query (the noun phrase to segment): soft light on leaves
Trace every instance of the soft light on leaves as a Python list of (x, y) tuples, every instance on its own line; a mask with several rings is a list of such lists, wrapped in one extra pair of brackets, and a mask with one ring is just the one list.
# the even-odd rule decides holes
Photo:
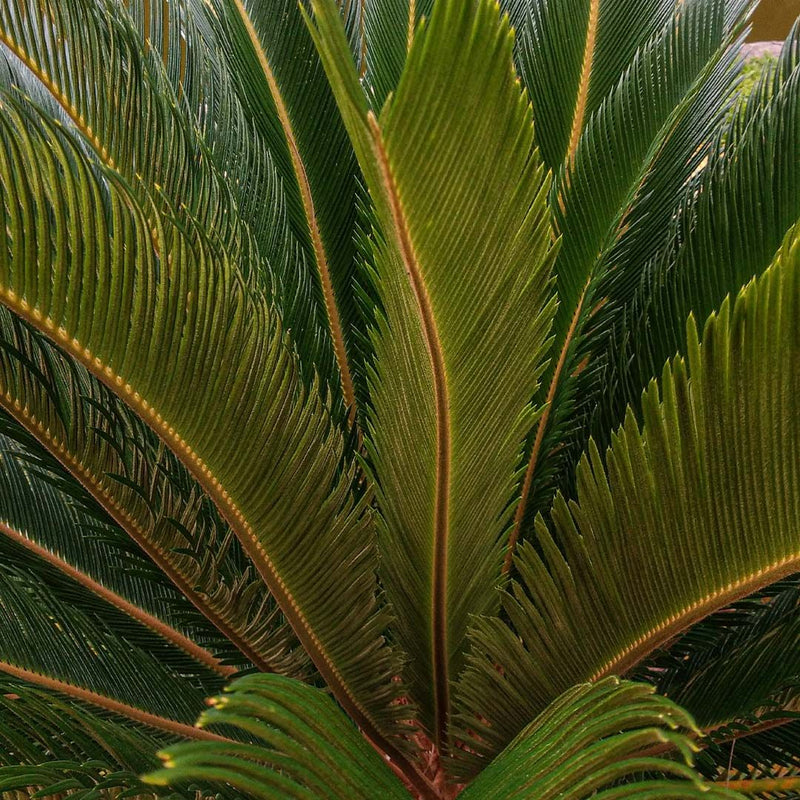
[(534, 146), (531, 109), (513, 74), (512, 33), (495, 4), (483, 0), (475, 4), (444, 0), (435, 6), (429, 23), (417, 32), (400, 85), (378, 120), (367, 108), (333, 3), (317, 3), (315, 36), (374, 203), (382, 234), (375, 242), (376, 281), (383, 312), (374, 335), (375, 351), (367, 448), (377, 484), (382, 560), (387, 595), (397, 611), (397, 637), (411, 657), (408, 673), (414, 699), (421, 705), (427, 725), (442, 744), (447, 735), (451, 685), (462, 666), (470, 615), (496, 609), (498, 568), (523, 441), (535, 416), (529, 404), (544, 364), (546, 338), (554, 307), (549, 282), (553, 252), (546, 200), (549, 184)]
[(166, 441), (218, 505), (316, 665), (344, 705), (374, 737), (405, 712), (391, 703), (399, 689), (391, 680), (398, 670), (381, 636), (386, 616), (377, 607), (372, 524), (365, 510), (369, 497), (356, 500), (351, 491), (354, 467), (341, 468), (344, 444), (317, 392), (305, 389), (299, 378), (296, 357), (274, 311), (257, 288), (246, 282), (226, 251), (187, 222), (182, 225), (139, 202), (110, 171), (91, 171), (71, 138), (32, 114), (16, 111), (7, 100), (0, 121), (0, 181), (6, 200), (6, 225), (0, 245), (1, 300), (59, 344), (129, 404)]
[[(593, 445), (578, 469), (578, 501), (569, 504), (559, 496), (552, 511), (553, 530), (540, 518), (537, 523), (538, 546), (525, 545), (516, 560), (521, 581), (505, 599), (504, 608), (517, 633), (498, 620), (482, 620), (476, 640), (476, 651), (461, 695), (474, 716), (465, 724), (477, 734), (473, 747), (495, 752), (568, 685), (607, 674), (622, 673), (687, 627), (720, 608), (800, 569), (796, 532), (800, 523), (797, 499), (800, 494), (800, 323), (800, 242), (791, 237), (771, 268), (710, 317), (700, 335), (693, 319), (688, 326), (688, 362), (679, 358), (665, 367), (661, 381), (652, 383), (643, 400), (644, 429), (630, 414), (604, 459)], [(488, 722), (480, 721), (489, 695), (494, 701)]]
[(182, 787), (189, 781), (212, 785), (224, 784), (263, 800), (403, 800), (408, 794), (402, 784), (330, 698), (322, 691), (280, 676), (254, 675), (236, 680), (226, 690), (226, 694), (212, 700), (212, 707), (201, 716), (199, 722), (203, 727), (220, 725), (239, 730), (248, 736), (250, 743), (233, 743), (208, 747), (201, 743), (174, 745), (161, 753), (165, 768), (144, 777), (147, 783)]

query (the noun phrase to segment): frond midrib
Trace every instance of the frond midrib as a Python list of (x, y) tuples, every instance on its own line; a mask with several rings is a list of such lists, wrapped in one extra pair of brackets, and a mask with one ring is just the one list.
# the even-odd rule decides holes
[(100, 583), (67, 562), (46, 548), (38, 544), (19, 531), (4, 522), (0, 522), (0, 533), (31, 552), (91, 592), (185, 652), (192, 658), (222, 676), (228, 677), (237, 671), (235, 667), (223, 665), (213, 654), (174, 628)]

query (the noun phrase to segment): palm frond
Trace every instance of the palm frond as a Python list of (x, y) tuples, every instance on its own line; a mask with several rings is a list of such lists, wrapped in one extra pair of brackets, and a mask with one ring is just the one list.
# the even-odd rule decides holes
[[(90, 170), (69, 135), (6, 102), (0, 121), (0, 173), (7, 223), (0, 253), (2, 301), (55, 341), (143, 417), (175, 453), (218, 506), (329, 687), (372, 739), (392, 749), (382, 730), (396, 731), (395, 723), (410, 711), (392, 703), (400, 688), (391, 679), (399, 670), (381, 636), (387, 617), (377, 606), (372, 524), (367, 512), (368, 496), (353, 500), (354, 466), (341, 470), (343, 440), (317, 393), (302, 386), (295, 356), (275, 314), (257, 288), (245, 283), (223, 247), (204, 238), (197, 228), (143, 206), (110, 170)], [(72, 192), (83, 202), (77, 208)]]
[(690, 711), (699, 724), (706, 728), (719, 726), (764, 711), (780, 711), (790, 707), (796, 695), (800, 673), (797, 662), (800, 586), (800, 579), (793, 577), (777, 583), (711, 616), (688, 631), (664, 651), (648, 659), (636, 672), (636, 677), (652, 682), (662, 694), (666, 694)]
[(365, 26), (365, 56), (363, 80), (369, 104), (375, 114), (379, 115), (388, 97), (397, 88), (417, 29), (422, 19), (430, 17), (434, 0), (365, 0), (364, 14)]
[(141, 650), (77, 608), (62, 601), (32, 577), (15, 568), (4, 566), (0, 570), (0, 619), (4, 633), (0, 645), (0, 671), (13, 678), (64, 694), (80, 701), (129, 718), (141, 724), (179, 736), (195, 738), (192, 722), (204, 705), (205, 695), (203, 691)]
[[(103, 385), (5, 309), (0, 312), (0, 404), (16, 421), (16, 425), (2, 425), (4, 432), (20, 441), (39, 478), (49, 481), (107, 527), (110, 518), (136, 555), (144, 553), (169, 584), (195, 606), (221, 634), (209, 642), (216, 648), (221, 638), (229, 644), (220, 651), (235, 665), (277, 671), (303, 677), (308, 674), (308, 659), (281, 618), (263, 583), (239, 549), (232, 533), (188, 474), (160, 443), (155, 435)], [(31, 535), (55, 536), (54, 545), (64, 548), (107, 587), (120, 585), (107, 556), (89, 560), (76, 554), (78, 541), (65, 542), (51, 523), (35, 515), (36, 506), (15, 513)]]
[(552, 360), (544, 377), (540, 400), (548, 406), (529, 441), (525, 478), (506, 561), (509, 570), (516, 541), (529, 531), (536, 513), (548, 509), (556, 488), (571, 490), (563, 476), (570, 476), (589, 436), (585, 408), (592, 409), (604, 389), (603, 332), (607, 325), (607, 308), (614, 305), (615, 296), (642, 270), (642, 256), (657, 250), (664, 238), (663, 232), (685, 193), (685, 185), (702, 162), (735, 81), (737, 25), (733, 30), (727, 25), (725, 0), (682, 2), (669, 23), (637, 51), (631, 64), (585, 125), (570, 158), (561, 169), (553, 193), (555, 227), (563, 242), (555, 267), (559, 300)]
[[(692, 798), (736, 798), (741, 796), (725, 790), (724, 785), (706, 784), (692, 768), (694, 745), (688, 734), (697, 730), (690, 716), (672, 702), (655, 694), (645, 685), (607, 678), (595, 684), (584, 684), (568, 690), (551, 704), (508, 746), (461, 796), (466, 800), (504, 800), (514, 796), (564, 800), (642, 798), (657, 800), (688, 800)], [(647, 749), (667, 745), (680, 754), (680, 761), (648, 754)]]
[[(700, 619), (769, 584), (798, 571), (800, 563), (796, 549), (799, 415), (794, 405), (798, 395), (796, 362), (800, 353), (800, 243), (792, 236), (771, 268), (708, 319), (701, 338), (692, 319), (688, 326), (688, 364), (680, 358), (665, 366), (660, 385), (653, 382), (643, 398), (644, 430), (630, 413), (603, 460), (594, 443), (578, 468), (578, 501), (569, 504), (559, 495), (552, 510), (553, 533), (540, 517), (536, 527), (539, 549), (527, 543), (516, 562), (522, 580), (505, 599), (504, 608), (516, 632), (499, 620), (484, 619), (478, 626), (475, 654), (460, 694), (469, 713), (465, 721), (474, 750), (495, 753), (568, 684), (612, 674), (623, 674), (643, 658)], [(480, 720), (489, 707), (491, 720)]]
[(279, 676), (254, 675), (237, 680), (226, 689), (226, 694), (212, 700), (212, 708), (203, 714), (198, 722), (203, 728), (220, 724), (239, 729), (252, 737), (253, 744), (228, 743), (223, 746), (207, 747), (200, 743), (175, 745), (160, 753), (166, 768), (145, 776), (147, 783), (182, 787), (188, 781), (232, 786), (249, 796), (279, 800), (339, 800), (346, 797), (355, 800), (372, 800), (379, 797), (388, 800), (399, 800), (409, 797), (402, 784), (331, 700), (321, 691)]
[(503, 0), (502, 7), (506, 10), (517, 33), (515, 53), (518, 72), (533, 101), (536, 135), (545, 165), (556, 174), (566, 161), (572, 158), (584, 129), (633, 62), (637, 51), (645, 46), (667, 24), (675, 9), (674, 0), (624, 0), (617, 2), (602, 0)]
[(702, 319), (729, 294), (769, 266), (787, 231), (800, 217), (798, 160), (782, 154), (796, 152), (800, 133), (800, 32), (795, 28), (788, 38), (776, 68), (763, 76), (758, 88), (732, 118), (710, 152), (708, 166), (691, 188), (672, 226), (671, 242), (648, 262), (632, 292), (616, 311), (617, 318), (607, 351), (612, 356), (605, 391), (594, 414), (594, 435), (602, 437), (620, 421), (627, 403), (637, 403), (642, 387), (660, 369), (660, 365), (683, 346), (683, 321), (690, 312)]
[(144, 726), (125, 717), (90, 706), (61, 694), (2, 676), (0, 680), (0, 741), (3, 747), (0, 767), (37, 766), (50, 762), (101, 762), (109, 767), (138, 774), (154, 768), (157, 762), (154, 753), (160, 748), (174, 741), (175, 737), (161, 730)]
[[(133, 554), (129, 548), (113, 547), (112, 541), (126, 534), (111, 524), (102, 525), (77, 507), (68, 494), (22, 463), (23, 451), (4, 435), (0, 441), (0, 552), (4, 563), (11, 564), (39, 580), (59, 598), (100, 619), (117, 633), (153, 655), (161, 662), (187, 676), (196, 675), (208, 692), (219, 689), (222, 678), (236, 672), (236, 668), (225, 664), (202, 643), (209, 635), (199, 614), (158, 575), (142, 554)], [(193, 618), (187, 625), (181, 616)]]
[(383, 311), (376, 334), (367, 447), (377, 485), (383, 570), (387, 594), (397, 612), (396, 635), (412, 658), (408, 671), (412, 693), (439, 745), (447, 741), (451, 684), (462, 665), (470, 614), (495, 609), (501, 538), (507, 527), (522, 441), (535, 415), (529, 404), (543, 365), (545, 343), (554, 307), (549, 277), (552, 260), (546, 197), (549, 185), (534, 147), (530, 107), (514, 79), (511, 30), (491, 3), (440, 2), (415, 38), (397, 93), (376, 121), (361, 88), (332, 4), (317, 3), (315, 36), (374, 203), (382, 234), (374, 240), (377, 286)]
[(359, 327), (354, 291), (355, 247), (354, 243), (357, 164), (318, 57), (295, 0), (271, 0), (265, 3), (248, 0), (213, 0), (210, 14), (230, 58), (230, 72), (238, 77), (233, 85), (269, 149), (288, 196), (288, 221), (304, 250), (305, 262), (312, 271), (320, 318), (324, 320), (325, 336), (339, 372), (335, 395), (343, 400), (351, 423), (355, 421), (356, 399), (351, 360), (351, 336)]

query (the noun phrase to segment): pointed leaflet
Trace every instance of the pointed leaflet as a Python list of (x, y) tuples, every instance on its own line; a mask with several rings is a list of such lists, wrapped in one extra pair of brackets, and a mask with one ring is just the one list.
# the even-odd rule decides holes
[(187, 782), (230, 786), (250, 796), (273, 800), (367, 800), (400, 800), (410, 797), (402, 784), (326, 694), (318, 689), (277, 676), (253, 675), (235, 681), (223, 695), (210, 701), (212, 708), (201, 716), (198, 724), (204, 727), (222, 725), (245, 732), (252, 743), (206, 747), (188, 743), (172, 746), (161, 753), (165, 768), (144, 777), (149, 784), (183, 787)]
[(503, 607), (516, 633), (499, 619), (484, 619), (479, 626), (470, 668), (460, 694), (471, 714), (464, 721), (465, 734), (477, 752), (495, 753), (563, 689), (576, 682), (624, 672), (692, 624), (760, 588), (800, 570), (797, 536), (800, 512), (800, 239), (790, 239), (770, 269), (708, 319), (700, 339), (693, 319), (688, 326), (688, 364), (679, 358), (665, 367), (660, 384), (652, 383), (643, 400), (644, 430), (630, 413), (603, 460), (594, 444), (578, 468), (578, 500), (569, 504), (559, 495), (552, 511), (554, 534), (540, 517), (537, 521), (538, 548), (527, 543), (516, 559), (521, 581), (506, 598)]
[(296, 359), (275, 315), (258, 291), (245, 283), (224, 248), (205, 239), (200, 230), (142, 205), (108, 170), (91, 171), (70, 136), (33, 116), (21, 116), (6, 103), (0, 118), (0, 181), (6, 224), (0, 244), (0, 300), (54, 340), (148, 421), (218, 505), (332, 691), (371, 739), (391, 749), (380, 731), (408, 711), (391, 703), (399, 688), (391, 680), (398, 670), (380, 635), (386, 619), (377, 609), (372, 526), (365, 512), (366, 501), (352, 499), (352, 473), (339, 473), (343, 444), (316, 392), (307, 392), (299, 381)]
[(356, 173), (355, 159), (324, 74), (296, 0), (213, 0), (209, 4), (212, 23), (221, 30), (242, 102), (251, 115), (255, 127), (269, 147), (288, 196), (289, 223), (304, 248), (306, 262), (314, 271), (315, 296), (326, 321), (326, 337), (334, 353), (340, 376), (340, 387), (333, 387), (336, 396), (342, 398), (351, 422), (355, 419), (355, 392), (349, 354), (352, 329), (358, 325), (354, 288), (355, 248), (354, 244)]
[(447, 734), (450, 686), (460, 668), (469, 616), (495, 608), (500, 538), (506, 527), (521, 442), (534, 417), (528, 404), (542, 365), (544, 343), (551, 317), (549, 220), (544, 199), (549, 186), (534, 147), (530, 109), (514, 78), (511, 33), (492, 2), (466, 3), (445, 0), (435, 7), (430, 23), (417, 33), (398, 91), (378, 122), (368, 110), (332, 4), (318, 3), (315, 36), (374, 201), (383, 236), (375, 245), (378, 288), (385, 313), (374, 336), (376, 353), (368, 447), (377, 482), (387, 592), (397, 611), (397, 636), (413, 658), (408, 671), (413, 691), (440, 743)]
[[(696, 730), (690, 716), (669, 700), (654, 694), (650, 686), (608, 678), (594, 685), (586, 684), (567, 690), (545, 710), (499, 755), (461, 796), (466, 800), (505, 800), (512, 797), (535, 798), (539, 800), (621, 800), (625, 798), (648, 798), (652, 800), (713, 800), (741, 797), (718, 786), (703, 783), (691, 767), (694, 747), (687, 733)], [(667, 745), (680, 753), (681, 760), (649, 756), (644, 751), (655, 746)]]

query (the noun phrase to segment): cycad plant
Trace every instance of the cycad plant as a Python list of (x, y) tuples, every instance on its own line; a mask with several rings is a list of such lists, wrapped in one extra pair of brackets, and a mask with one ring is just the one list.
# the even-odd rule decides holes
[(12, 797), (434, 798), (728, 798), (800, 791), (800, 607), (800, 101), (800, 32), (796, 29), (748, 99), (736, 99), (750, 4), (742, 0), (460, 0), (152, 0), (1, 0), (0, 5), (0, 675), (0, 792)]

